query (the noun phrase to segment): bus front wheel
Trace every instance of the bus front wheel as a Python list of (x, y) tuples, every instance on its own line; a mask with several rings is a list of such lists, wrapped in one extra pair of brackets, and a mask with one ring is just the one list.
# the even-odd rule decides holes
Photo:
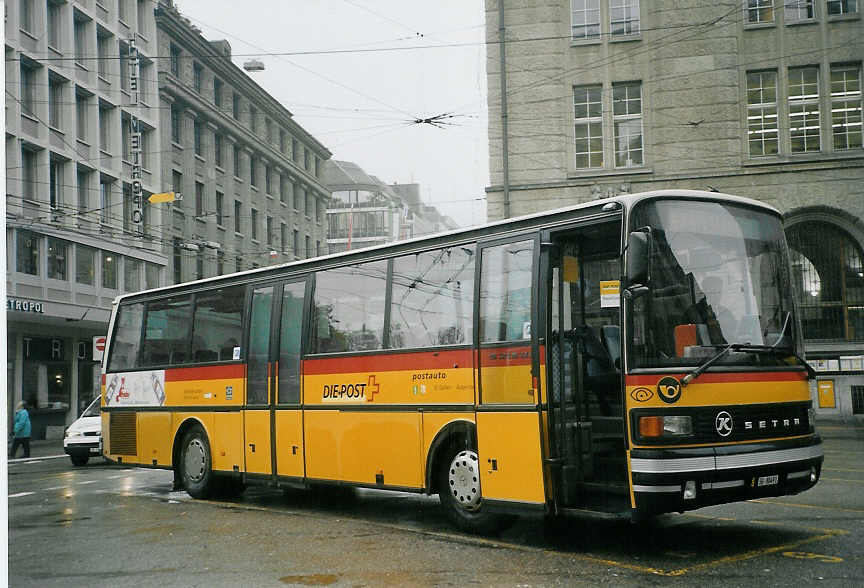
[(438, 484), (439, 498), (446, 517), (460, 529), (472, 533), (487, 534), (503, 527), (503, 517), (487, 512), (482, 505), (479, 464), (477, 452), (474, 448), (454, 447), (446, 454), (439, 471)]
[(212, 463), (209, 442), (203, 429), (199, 426), (194, 426), (186, 432), (183, 440), (181, 458), (182, 479), (188, 494), (194, 498), (202, 499), (209, 498), (213, 490), (214, 484), (214, 476), (211, 467)]

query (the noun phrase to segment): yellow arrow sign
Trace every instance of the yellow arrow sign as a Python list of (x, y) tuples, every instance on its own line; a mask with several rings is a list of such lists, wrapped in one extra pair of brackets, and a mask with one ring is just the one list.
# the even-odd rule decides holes
[(151, 204), (167, 202), (171, 202), (175, 201), (175, 192), (171, 192), (159, 193), (152, 194), (148, 199)]

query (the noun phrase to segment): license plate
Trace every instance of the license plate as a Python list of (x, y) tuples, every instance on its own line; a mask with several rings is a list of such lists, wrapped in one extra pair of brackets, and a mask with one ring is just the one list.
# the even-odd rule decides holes
[(779, 475), (772, 475), (770, 476), (762, 476), (758, 478), (757, 483), (758, 487), (774, 485), (778, 484), (779, 479)]
[(90, 453), (98, 454), (100, 452), (99, 448), (95, 447), (91, 448), (90, 449)]

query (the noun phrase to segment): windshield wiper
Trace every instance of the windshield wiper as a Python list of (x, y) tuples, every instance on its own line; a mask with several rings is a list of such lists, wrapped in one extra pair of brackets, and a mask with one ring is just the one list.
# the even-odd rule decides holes
[(717, 353), (681, 379), (682, 388), (690, 383), (723, 357), (730, 351), (748, 351), (756, 353), (785, 353), (793, 356), (799, 360), (808, 373), (808, 378), (816, 378), (816, 372), (794, 349), (785, 347), (779, 348), (774, 345), (765, 345), (746, 343), (733, 343), (725, 346)]

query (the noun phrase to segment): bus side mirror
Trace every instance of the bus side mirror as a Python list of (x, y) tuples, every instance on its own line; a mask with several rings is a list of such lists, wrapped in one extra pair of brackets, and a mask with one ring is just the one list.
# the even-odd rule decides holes
[(650, 244), (650, 233), (639, 231), (629, 233), (627, 247), (626, 274), (628, 290), (636, 286), (645, 286), (648, 282), (650, 278), (649, 272)]

